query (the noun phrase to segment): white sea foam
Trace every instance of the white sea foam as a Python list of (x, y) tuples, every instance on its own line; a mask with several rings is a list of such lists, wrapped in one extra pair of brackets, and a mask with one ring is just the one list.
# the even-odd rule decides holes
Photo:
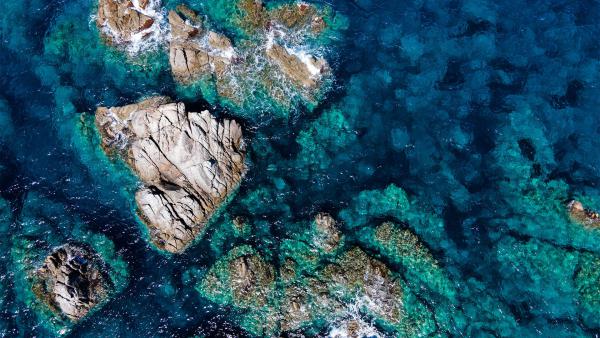
[[(116, 44), (121, 45), (130, 56), (135, 56), (143, 52), (155, 50), (166, 45), (169, 35), (169, 31), (166, 18), (166, 11), (162, 8), (160, 0), (150, 0), (145, 9), (140, 7), (139, 0), (132, 0), (133, 8), (130, 9), (145, 15), (153, 19), (153, 24), (148, 28), (133, 35), (129, 38), (125, 39), (121, 34), (112, 30), (105, 24), (100, 28), (103, 33), (113, 38)], [(92, 14), (91, 18), (94, 22), (97, 16)]]
[[(327, 337), (332, 338), (344, 338), (352, 336), (375, 338), (383, 338), (384, 336), (375, 326), (372, 322), (367, 320), (361, 315), (360, 310), (364, 301), (363, 299), (357, 299), (356, 301), (348, 305), (345, 313), (338, 319), (330, 323), (330, 329)], [(357, 329), (357, 331), (353, 331), (351, 336), (351, 326), (355, 326), (352, 329)]]

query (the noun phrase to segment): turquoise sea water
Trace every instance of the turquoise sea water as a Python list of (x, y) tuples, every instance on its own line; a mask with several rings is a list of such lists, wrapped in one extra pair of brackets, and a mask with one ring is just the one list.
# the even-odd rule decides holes
[[(600, 98), (600, 4), (594, 1), (417, 1), (367, 0), (315, 2), (335, 11), (339, 26), (324, 52), (332, 65), (334, 81), (319, 105), (298, 104), (290, 108), (254, 103), (239, 108), (199, 90), (179, 87), (171, 77), (166, 53), (159, 51), (134, 57), (104, 45), (92, 20), (95, 1), (16, 0), (0, 2), (0, 336), (19, 337), (67, 335), (74, 337), (165, 337), (258, 335), (236, 306), (202, 296), (198, 286), (211, 267), (235, 247), (248, 243), (276, 267), (286, 256), (302, 256), (310, 222), (318, 212), (328, 212), (341, 223), (345, 247), (358, 246), (387, 265), (406, 287), (407, 306), (429, 314), (422, 335), (481, 337), (593, 337), (600, 334), (600, 230), (569, 221), (566, 205), (573, 197), (591, 209), (600, 210), (600, 148), (598, 102)], [(182, 255), (165, 255), (152, 248), (136, 215), (133, 194), (139, 184), (123, 163), (109, 159), (102, 152), (92, 123), (95, 107), (128, 104), (155, 93), (186, 102), (189, 110), (209, 109), (216, 114), (241, 120), (249, 142), (248, 174), (231, 202), (214, 218), (203, 237)], [(116, 290), (107, 302), (75, 326), (59, 322), (34, 300), (26, 275), (56, 246), (68, 241), (87, 242), (109, 263)], [(221, 32), (235, 38), (236, 31), (227, 20), (229, 1), (171, 0), (162, 2), (169, 9), (183, 2), (205, 14)], [(409, 248), (380, 240), (375, 227), (389, 221), (419, 237)], [(308, 336), (330, 333), (331, 325), (326, 321), (299, 330)], [(395, 336), (405, 332), (383, 324), (364, 313), (384, 335)], [(249, 227), (241, 232), (231, 224), (234, 216), (244, 216)], [(320, 272), (318, 267), (309, 261), (303, 269)]]

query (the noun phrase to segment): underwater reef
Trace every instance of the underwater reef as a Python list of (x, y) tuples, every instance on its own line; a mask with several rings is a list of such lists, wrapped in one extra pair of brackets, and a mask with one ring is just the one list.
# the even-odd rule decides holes
[(600, 72), (600, 4), (592, 1), (520, 1), (458, 0), (454, 1), (134, 0), (60, 1), (28, 0), (0, 2), (0, 237), (0, 337), (426, 337), (595, 337), (600, 335), (600, 148), (598, 107)]

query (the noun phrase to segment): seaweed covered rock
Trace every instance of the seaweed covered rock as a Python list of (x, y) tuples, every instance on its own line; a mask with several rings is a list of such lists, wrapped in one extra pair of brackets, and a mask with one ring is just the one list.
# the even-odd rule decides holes
[(402, 288), (399, 281), (384, 264), (368, 256), (365, 252), (358, 248), (353, 248), (342, 256), (337, 263), (327, 266), (323, 272), (323, 278), (328, 281), (328, 285), (332, 293), (344, 295), (350, 300), (357, 298), (369, 313), (390, 323), (398, 323), (402, 318)]
[(432, 292), (436, 293), (445, 297), (452, 301), (455, 301), (456, 291), (452, 282), (427, 247), (416, 234), (409, 229), (403, 228), (390, 222), (385, 222), (379, 226), (372, 232), (372, 236), (365, 238), (366, 242), (374, 247), (385, 257), (390, 261), (403, 266), (406, 270), (407, 278), (416, 286), (426, 287)]
[(318, 267), (319, 262), (326, 257), (331, 257), (343, 247), (344, 237), (339, 228), (338, 222), (328, 213), (321, 212), (317, 214), (312, 222), (304, 222), (298, 225), (302, 230), (302, 232), (297, 233), (291, 238), (283, 240), (279, 246), (279, 253), (280, 261), (284, 263), (280, 266), (280, 273), (283, 280), (287, 282), (292, 281), (306, 272), (313, 274)]
[(34, 293), (55, 312), (73, 321), (78, 321), (97, 305), (107, 298), (107, 294), (111, 289), (110, 279), (106, 277), (103, 267), (103, 263), (95, 253), (85, 247), (74, 244), (67, 244), (55, 249), (45, 260), (43, 265), (36, 271), (35, 276)]
[(241, 311), (240, 322), (250, 332), (257, 335), (272, 335), (276, 330), (279, 317), (274, 306), (276, 282), (275, 268), (270, 264), (252, 247), (244, 245), (233, 249), (212, 266), (205, 277), (196, 287), (202, 296), (218, 304), (232, 306)]
[(200, 288), (206, 297), (218, 303), (223, 303), (230, 302), (234, 305), (240, 307), (260, 308), (265, 305), (273, 290), (275, 279), (275, 275), (273, 267), (264, 261), (264, 260), (255, 250), (248, 246), (241, 246), (233, 249), (225, 258), (213, 266), (204, 280)]
[(312, 271), (305, 272), (286, 281), (276, 277), (284, 274), (277, 274), (274, 266), (267, 262), (250, 246), (242, 246), (233, 249), (213, 266), (196, 288), (206, 298), (221, 305), (229, 305), (241, 312), (240, 325), (253, 334), (262, 335), (275, 335), (282, 332), (292, 332), (309, 328), (314, 325), (318, 328), (327, 323), (340, 322), (360, 313), (360, 317), (365, 316), (394, 329), (401, 334), (420, 334), (431, 333), (434, 329), (430, 314), (422, 304), (415, 299), (410, 288), (405, 291), (401, 279), (383, 263), (367, 255), (364, 251), (357, 247), (351, 249), (329, 263)]
[(154, 33), (155, 27), (159, 25), (159, 12), (157, 1), (143, 0), (99, 0), (98, 7), (98, 12), (96, 18), (96, 24), (103, 37), (108, 40), (111, 44), (128, 46), (142, 42), (151, 38)]
[(245, 171), (245, 146), (240, 125), (232, 120), (219, 121), (207, 111), (199, 113), (187, 112), (184, 103), (172, 103), (167, 97), (154, 97), (133, 105), (109, 108), (99, 107), (96, 113), (96, 125), (102, 137), (102, 144), (106, 151), (120, 153), (145, 186), (136, 193), (136, 200), (141, 218), (149, 228), (152, 242), (159, 248), (172, 253), (182, 252), (204, 229), (211, 216), (226, 200), (240, 183)]

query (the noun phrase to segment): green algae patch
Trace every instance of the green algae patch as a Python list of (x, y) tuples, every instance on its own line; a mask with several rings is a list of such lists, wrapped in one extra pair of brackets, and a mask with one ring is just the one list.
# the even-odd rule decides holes
[(453, 302), (456, 302), (457, 293), (454, 284), (423, 242), (413, 232), (408, 229), (404, 229), (390, 222), (386, 222), (374, 229), (365, 229), (365, 234), (363, 238), (365, 245), (369, 245), (378, 250), (380, 254), (388, 260), (403, 267), (404, 269), (405, 278), (411, 280), (415, 287), (420, 284), (425, 285), (433, 292), (442, 295)]
[[(76, 321), (66, 317), (58, 311), (56, 307), (47, 305), (54, 302), (48, 293), (44, 292), (39, 283), (38, 272), (44, 261), (54, 250), (66, 244), (84, 247), (97, 260), (103, 274), (107, 276), (107, 282), (109, 287), (99, 303), (94, 305), (86, 315), (87, 318), (96, 311), (114, 295), (123, 290), (127, 286), (128, 272), (128, 265), (119, 254), (115, 251), (114, 244), (104, 235), (92, 232), (89, 228), (74, 217), (65, 220), (65, 207), (50, 200), (36, 193), (29, 192), (21, 213), (18, 218), (17, 225), (20, 229), (19, 234), (12, 237), (10, 252), (10, 258), (14, 279), (14, 291), (18, 305), (31, 310), (35, 315), (36, 321), (48, 335), (61, 335), (70, 331)], [(60, 229), (58, 231), (50, 231), (52, 227)]]
[(405, 219), (405, 213), (409, 210), (410, 206), (408, 198), (404, 190), (393, 184), (382, 190), (369, 190), (360, 192), (353, 200), (353, 208), (344, 210), (340, 213), (340, 217), (348, 226), (352, 228), (364, 226), (370, 219), (387, 216), (393, 216), (401, 220)]
[(307, 129), (301, 131), (296, 139), (300, 147), (300, 151), (297, 162), (299, 162), (300, 173), (303, 178), (308, 178), (311, 172), (323, 170), (331, 166), (337, 156), (342, 156), (344, 147), (356, 141), (357, 137), (352, 127), (345, 114), (339, 108), (335, 108), (324, 111), (315, 121), (311, 123)]
[(575, 286), (580, 300), (581, 318), (587, 327), (596, 329), (600, 327), (600, 260), (597, 256), (586, 253), (581, 255), (581, 263), (579, 269), (576, 273), (575, 278)]

